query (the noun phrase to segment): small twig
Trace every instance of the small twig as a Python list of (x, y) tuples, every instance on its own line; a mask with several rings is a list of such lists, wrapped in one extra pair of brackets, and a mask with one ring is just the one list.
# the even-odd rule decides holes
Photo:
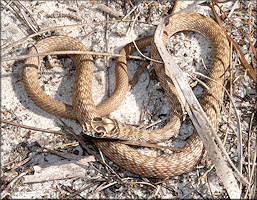
[(16, 164), (15, 165), (12, 169), (13, 170), (14, 170), (20, 167), (26, 163), (30, 161), (33, 156), (34, 155), (31, 155), (27, 158), (26, 158), (18, 163)]
[(41, 163), (43, 164), (33, 166), (35, 173), (32, 175), (28, 175), (24, 177), (24, 179), (23, 183), (30, 183), (43, 182), (47, 181), (64, 179), (84, 177), (87, 171), (88, 170), (86, 166), (88, 166), (90, 162), (94, 162), (95, 161), (95, 157), (91, 155), (86, 157), (84, 155), (83, 157), (79, 156), (73, 155), (74, 158), (70, 157), (72, 158), (57, 161), (48, 163)]
[(9, 120), (1, 119), (1, 122), (6, 123), (11, 125), (16, 126), (27, 129), (38, 131), (47, 133), (51, 133), (61, 135), (67, 135), (66, 133), (59, 131), (55, 131), (46, 129), (38, 128), (34, 127), (21, 124), (13, 122), (7, 121)]
[(201, 180), (207, 176), (209, 172), (211, 172), (213, 170), (214, 166), (213, 164), (209, 167), (210, 168), (206, 170), (202, 176), (198, 178), (197, 182), (197, 186), (199, 186), (201, 184)]
[[(144, 129), (149, 129), (149, 128), (158, 124), (164, 121), (165, 120), (158, 120), (144, 127)], [(151, 92), (151, 94), (152, 94), (152, 93)]]
[[(157, 197), (158, 193), (159, 194), (161, 195), (160, 190), (161, 192), (161, 187), (162, 186), (158, 185), (157, 186), (155, 193), (152, 194), (154, 195), (151, 195), (149, 199), (153, 199), (153, 197)], [(162, 199), (162, 197), (159, 198)]]
[(98, 4), (97, 9), (98, 9), (108, 14), (117, 18), (119, 18), (125, 16), (121, 13), (103, 4)]
[(55, 147), (50, 147), (47, 149), (53, 150), (61, 148), (74, 147), (75, 147), (79, 145), (79, 142), (69, 142), (71, 143), (66, 143), (61, 145), (53, 146)]
[(127, 15), (122, 18), (122, 22), (123, 21), (129, 16), (130, 16), (130, 14), (134, 12), (137, 7), (141, 4), (142, 0), (138, 1), (138, 2), (127, 14)]
[[(232, 84), (233, 80), (233, 76), (232, 69), (233, 69), (232, 64), (232, 43), (230, 46), (230, 55), (229, 59), (230, 65), (229, 63), (230, 73), (230, 96), (234, 96), (233, 95), (232, 89), (233, 90)], [(229, 129), (228, 123), (229, 124), (230, 124), (231, 116), (232, 103), (230, 102), (233, 100), (229, 99), (230, 100), (229, 103), (229, 108), (228, 115), (227, 126), (225, 132), (224, 141), (226, 141)], [(234, 65), (237, 63), (235, 60)]]
[(94, 192), (97, 193), (113, 185), (119, 183), (116, 181), (113, 182), (105, 185), (105, 183), (101, 184)]
[(208, 184), (209, 189), (211, 193), (212, 199), (215, 199), (212, 189), (210, 185), (210, 183), (209, 178), (207, 173), (206, 180), (206, 181)]
[[(20, 18), (20, 19), (24, 21), (27, 26), (35, 33), (39, 31), (40, 29), (38, 25), (30, 13), (25, 6), (22, 5), (24, 4), (19, 3), (21, 2), (17, 0), (15, 1), (10, 1), (11, 3), (9, 5), (16, 13)], [(7, 3), (6, 0), (5, 2)]]
[(132, 182), (133, 185), (140, 184), (148, 185), (154, 188), (156, 188), (156, 186), (150, 183), (146, 182)]
[(14, 185), (20, 178), (24, 176), (31, 171), (29, 170), (25, 171), (27, 172), (23, 172), (21, 173), (10, 182), (4, 190), (5, 191), (2, 191), (1, 195), (1, 199), (5, 199), (4, 198), (7, 194), (7, 192), (10, 188), (14, 186)]
[[(41, 148), (45, 150), (44, 152), (46, 152), (46, 151), (56, 155), (60, 157), (64, 158), (68, 160), (78, 160), (83, 158), (83, 156), (79, 156), (74, 154), (59, 152), (61, 151), (52, 150), (56, 148), (54, 147), (55, 148), (51, 148), (43, 147), (41, 146)], [(76, 143), (78, 143), (77, 141)]]
[(121, 180), (121, 179), (120, 175), (117, 174), (115, 170), (110, 167), (105, 161), (102, 151), (101, 152), (100, 148), (98, 148), (99, 150), (100, 155), (102, 163), (104, 163), (104, 165), (108, 171), (111, 170), (109, 171), (113, 171), (111, 172), (119, 179), (117, 180)]
[[(238, 150), (239, 154), (238, 156), (240, 161), (239, 166), (239, 171), (242, 175), (243, 156), (242, 139), (241, 123), (239, 118), (238, 113), (236, 109), (232, 99), (230, 98), (229, 110), (230, 109), (231, 111), (231, 103), (232, 103), (234, 110), (235, 108), (236, 119), (240, 121), (237, 121), (239, 126), (238, 127)], [(233, 95), (232, 89), (233, 90), (232, 84), (233, 76), (232, 69), (236, 67), (235, 66), (237, 62), (238, 54), (235, 61), (233, 65), (232, 64), (232, 43), (231, 41), (230, 48), (230, 73), (230, 97), (232, 97)], [(228, 125), (229, 123), (230, 117), (229, 119), (228, 117)], [(240, 182), (240, 190), (242, 186)]]
[(186, 198), (191, 194), (199, 189), (202, 185), (198, 187), (197, 187), (194, 189), (185, 194), (178, 199), (185, 199)]
[[(233, 5), (228, 15), (228, 17), (232, 17), (231, 16), (236, 8), (239, 2), (240, 1), (236, 0)], [(217, 1), (216, 3), (218, 3)]]

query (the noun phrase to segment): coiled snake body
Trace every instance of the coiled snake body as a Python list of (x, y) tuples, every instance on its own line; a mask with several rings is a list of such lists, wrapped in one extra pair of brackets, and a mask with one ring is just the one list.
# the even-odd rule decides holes
[[(126, 58), (120, 57), (116, 59), (116, 88), (113, 94), (107, 100), (96, 106), (93, 101), (91, 91), (94, 65), (92, 56), (88, 55), (69, 55), (74, 61), (76, 68), (76, 75), (73, 92), (73, 107), (62, 103), (51, 98), (43, 91), (38, 82), (38, 58), (34, 57), (25, 60), (23, 71), (23, 81), (27, 92), (34, 102), (43, 109), (50, 113), (63, 117), (79, 120), (85, 133), (95, 137), (105, 137), (144, 141), (151, 142), (157, 142), (166, 140), (176, 133), (180, 127), (180, 123), (183, 112), (183, 107), (170, 78), (163, 65), (159, 64), (155, 64), (155, 69), (162, 86), (169, 101), (171, 113), (169, 122), (166, 126), (159, 130), (153, 131), (141, 130), (127, 125), (112, 119), (107, 118), (103, 118), (119, 106), (128, 90), (128, 82)], [(169, 155), (153, 157), (145, 155), (126, 145), (114, 142), (93, 139), (94, 143), (99, 147), (104, 154), (120, 166), (134, 173), (148, 177), (157, 178), (167, 178), (187, 172), (193, 168), (200, 160), (202, 156), (204, 147), (202, 141), (195, 130), (181, 151), (173, 153)], [(213, 53), (213, 63), (208, 76), (222, 85), (224, 82), (226, 70), (228, 66), (228, 43), (224, 34), (217, 24), (212, 20), (196, 13), (182, 13), (171, 17), (165, 28), (164, 43), (165, 45), (169, 36), (177, 32), (185, 30), (199, 32), (210, 42)], [(28, 54), (43, 53), (54, 51), (71, 50), (87, 50), (85, 46), (80, 42), (73, 38), (65, 36), (55, 36), (41, 40), (36, 45), (37, 51), (34, 47), (29, 50)], [(217, 100), (206, 90), (203, 95), (202, 102), (202, 106), (210, 120), (214, 128), (217, 129), (220, 110)], [(206, 81), (207, 86), (212, 90), (218, 100), (222, 100), (223, 96), (222, 86), (212, 81)], [(136, 41), (138, 47), (142, 48), (151, 44), (152, 40), (152, 36)], [(126, 55), (130, 54), (136, 50), (132, 42), (123, 48), (120, 53)], [(153, 52), (154, 59), (158, 59), (158, 52)]]

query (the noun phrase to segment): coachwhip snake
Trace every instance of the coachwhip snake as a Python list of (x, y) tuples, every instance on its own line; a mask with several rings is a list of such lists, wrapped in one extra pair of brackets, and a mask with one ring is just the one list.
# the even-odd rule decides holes
[[(23, 71), (23, 81), (27, 92), (34, 102), (43, 109), (52, 114), (72, 119), (78, 119), (85, 133), (97, 137), (106, 137), (153, 142), (157, 142), (166, 140), (176, 133), (180, 126), (181, 117), (183, 116), (183, 107), (169, 76), (162, 64), (154, 64), (156, 72), (170, 104), (170, 121), (161, 129), (154, 131), (143, 130), (132, 127), (112, 119), (104, 117), (120, 105), (128, 89), (128, 78), (127, 73), (126, 58), (122, 57), (117, 58), (116, 63), (116, 88), (113, 94), (107, 100), (96, 106), (93, 101), (91, 91), (94, 65), (92, 56), (88, 55), (69, 55), (72, 59), (76, 67), (76, 74), (73, 92), (73, 107), (62, 103), (51, 98), (43, 91), (38, 82), (38, 73), (39, 59), (35, 57), (29, 58), (25, 60)], [(136, 174), (154, 178), (167, 178), (187, 172), (193, 168), (200, 160), (203, 154), (204, 145), (195, 130), (181, 151), (172, 153), (168, 155), (153, 157), (145, 155), (126, 145), (115, 142), (93, 139), (93, 142), (100, 148), (103, 153), (118, 165)], [(213, 63), (209, 73), (209, 77), (222, 85), (224, 83), (225, 75), (228, 65), (228, 43), (225, 35), (217, 24), (211, 19), (196, 13), (183, 13), (172, 16), (165, 28), (164, 41), (165, 45), (169, 37), (175, 33), (181, 31), (194, 31), (203, 35), (209, 42), (212, 48), (213, 56)], [(75, 39), (67, 36), (53, 36), (42, 40), (29, 50), (28, 54), (43, 53), (54, 51), (71, 50), (87, 50), (83, 44)], [(202, 99), (202, 106), (213, 126), (217, 130), (220, 111), (220, 107), (216, 99), (205, 89)], [(212, 90), (218, 100), (222, 101), (223, 97), (223, 91), (220, 85), (211, 81), (206, 81), (207, 86)], [(138, 47), (142, 48), (151, 44), (153, 36), (150, 36), (136, 41)], [(126, 55), (133, 53), (136, 50), (132, 42), (123, 48), (119, 53)], [(158, 53), (152, 50), (152, 55), (154, 59), (158, 59)]]

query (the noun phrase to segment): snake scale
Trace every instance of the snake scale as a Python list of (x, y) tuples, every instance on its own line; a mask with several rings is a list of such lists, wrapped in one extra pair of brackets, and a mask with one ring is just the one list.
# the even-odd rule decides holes
[[(127, 61), (125, 57), (121, 57), (117, 58), (115, 67), (116, 79), (116, 88), (112, 95), (106, 100), (96, 106), (93, 101), (91, 92), (94, 63), (92, 56), (88, 55), (69, 55), (72, 59), (76, 67), (76, 74), (73, 92), (73, 107), (55, 100), (47, 95), (40, 86), (38, 80), (38, 75), (39, 59), (36, 57), (32, 57), (25, 60), (23, 70), (23, 80), (26, 91), (35, 103), (44, 110), (55, 115), (72, 119), (78, 119), (85, 134), (100, 138), (106, 137), (151, 142), (158, 142), (167, 140), (179, 130), (184, 110), (179, 97), (173, 84), (163, 64), (154, 64), (157, 76), (164, 90), (170, 104), (170, 121), (161, 129), (152, 131), (139, 129), (122, 123), (116, 120), (105, 117), (120, 105), (128, 89)], [(195, 130), (181, 151), (154, 157), (143, 154), (127, 145), (111, 141), (93, 139), (93, 141), (106, 156), (120, 166), (136, 174), (147, 177), (158, 178), (168, 178), (185, 173), (193, 169), (202, 158), (204, 150), (203, 142)], [(169, 20), (169, 23), (165, 26), (164, 37), (164, 44), (166, 44), (169, 37), (175, 33), (182, 31), (194, 31), (203, 35), (209, 42), (212, 48), (213, 58), (213, 62), (210, 70), (208, 76), (217, 82), (207, 80), (206, 84), (221, 102), (223, 98), (223, 91), (221, 86), (224, 82), (226, 71), (228, 67), (229, 48), (227, 40), (225, 35), (217, 24), (211, 19), (196, 13), (183, 13), (172, 16)], [(45, 53), (53, 51), (74, 50), (88, 50), (83, 44), (75, 39), (67, 36), (54, 36), (41, 40), (36, 43), (35, 47), (30, 48), (28, 54)], [(217, 131), (220, 112), (220, 107), (217, 101), (208, 90), (205, 90), (202, 98), (202, 106), (213, 126)], [(154, 38), (150, 36), (136, 41), (138, 47), (142, 48), (151, 44)], [(132, 42), (121, 49), (120, 54), (127, 55), (132, 53), (136, 50)], [(158, 59), (158, 53), (152, 48), (152, 55), (154, 59)]]

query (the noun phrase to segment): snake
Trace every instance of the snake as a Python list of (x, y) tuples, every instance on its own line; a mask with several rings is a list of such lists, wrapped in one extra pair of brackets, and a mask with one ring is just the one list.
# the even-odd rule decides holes
[[(178, 132), (184, 115), (184, 107), (174, 85), (164, 64), (157, 63), (153, 63), (156, 73), (170, 105), (170, 114), (169, 121), (162, 129), (152, 130), (141, 129), (121, 122), (107, 116), (119, 106), (123, 100), (128, 90), (129, 86), (127, 63), (127, 57), (118, 57), (115, 64), (116, 86), (114, 91), (109, 98), (95, 106), (92, 96), (92, 84), (94, 68), (94, 61), (92, 56), (87, 54), (70, 54), (69, 56), (74, 62), (76, 69), (75, 81), (73, 86), (72, 105), (68, 105), (58, 101), (47, 95), (40, 86), (38, 79), (38, 75), (39, 61), (44, 57), (32, 57), (25, 59), (23, 67), (23, 81), (25, 89), (32, 100), (42, 109), (54, 115), (71, 119), (77, 119), (81, 125), (82, 133), (93, 137), (92, 141), (107, 157), (121, 167), (138, 175), (153, 178), (167, 179), (190, 171), (202, 160), (205, 149), (202, 140), (195, 129), (181, 150), (154, 156), (146, 155), (132, 147), (111, 139), (131, 140), (155, 143), (165, 141)], [(220, 108), (219, 101), (222, 101), (224, 93), (222, 87), (225, 81), (229, 60), (229, 45), (224, 33), (215, 21), (210, 18), (194, 12), (188, 12), (172, 15), (166, 25), (163, 36), (163, 41), (166, 45), (169, 38), (176, 33), (184, 31), (190, 31), (197, 32), (204, 36), (208, 41), (212, 49), (213, 59), (212, 64), (208, 72), (208, 78), (205, 82), (209, 90), (205, 89), (202, 96), (201, 103), (202, 107), (215, 130), (218, 130), (218, 123), (220, 115)], [(39, 53), (46, 53), (54, 51), (75, 50), (87, 51), (87, 49), (84, 44), (74, 38), (67, 36), (52, 36), (38, 41), (34, 46), (29, 49), (28, 55)], [(153, 35), (136, 40), (136, 44), (140, 50), (148, 45), (153, 46)], [(129, 55), (137, 50), (132, 42), (125, 46), (120, 50), (120, 54), (124, 55)], [(151, 53), (154, 59), (161, 59), (156, 49), (152, 48)]]

